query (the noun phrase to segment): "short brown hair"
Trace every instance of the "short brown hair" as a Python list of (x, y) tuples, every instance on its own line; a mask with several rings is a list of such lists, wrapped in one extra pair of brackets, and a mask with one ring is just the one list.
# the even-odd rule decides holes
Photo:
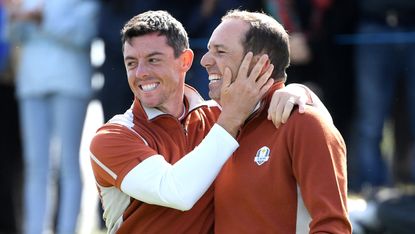
[(129, 42), (132, 38), (152, 33), (157, 33), (160, 35), (165, 35), (167, 39), (167, 44), (173, 48), (175, 57), (178, 57), (182, 51), (189, 48), (189, 41), (187, 33), (184, 28), (183, 25), (166, 11), (159, 10), (157, 11), (147, 11), (143, 13), (136, 15), (125, 24), (121, 31), (121, 39), (123, 48), (124, 50), (124, 43)]
[(289, 65), (289, 38), (288, 34), (280, 23), (270, 16), (259, 12), (251, 12), (237, 9), (229, 11), (226, 15), (222, 17), (222, 22), (229, 19), (237, 19), (246, 22), (250, 25), (250, 29), (246, 33), (245, 37), (241, 43), (244, 48), (245, 54), (250, 51), (255, 55), (263, 53), (268, 54), (271, 62), (274, 66), (274, 70), (271, 76), (276, 80), (286, 81), (286, 70)]

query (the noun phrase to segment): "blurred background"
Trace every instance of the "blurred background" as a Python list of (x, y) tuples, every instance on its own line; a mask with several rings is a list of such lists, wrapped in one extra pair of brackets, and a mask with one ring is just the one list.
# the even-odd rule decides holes
[[(0, 155), (3, 161), (0, 165), (1, 183), (5, 187), (0, 194), (3, 203), (0, 221), (0, 233), (23, 233), (24, 223), (41, 223), (39, 233), (105, 233), (95, 185), (89, 162), (89, 142), (96, 129), (114, 115), (125, 111), (131, 105), (133, 98), (127, 82), (121, 49), (120, 29), (130, 17), (147, 10), (166, 9), (185, 26), (190, 38), (190, 45), (195, 53), (194, 67), (188, 72), (186, 82), (196, 88), (204, 97), (208, 99), (208, 83), (207, 74), (200, 64), (200, 59), (205, 52), (209, 36), (227, 10), (235, 8), (266, 12), (282, 23), (290, 35), (291, 64), (288, 70), (287, 83), (304, 83), (320, 97), (331, 113), (335, 124), (345, 139), (348, 151), (349, 210), (355, 234), (364, 233), (384, 234), (397, 233), (413, 233), (415, 226), (415, 143), (415, 0), (185, 0), (154, 0), (150, 1), (126, 0), (0, 0), (0, 102), (1, 113)], [(76, 193), (67, 195), (68, 188), (75, 188)], [(72, 182), (69, 178), (79, 178)]]

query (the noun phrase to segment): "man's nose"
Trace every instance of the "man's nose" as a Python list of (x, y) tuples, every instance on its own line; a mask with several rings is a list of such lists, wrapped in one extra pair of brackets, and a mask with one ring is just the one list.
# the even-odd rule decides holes
[(142, 62), (139, 62), (137, 65), (135, 72), (136, 77), (140, 78), (144, 78), (148, 76), (149, 75), (148, 73), (148, 69), (146, 65)]
[(211, 57), (209, 52), (206, 52), (202, 57), (200, 62), (202, 66), (206, 68), (212, 65), (213, 61)]

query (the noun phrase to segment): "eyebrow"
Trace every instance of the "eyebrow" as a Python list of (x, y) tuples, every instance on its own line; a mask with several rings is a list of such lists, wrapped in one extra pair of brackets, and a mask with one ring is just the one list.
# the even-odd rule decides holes
[(153, 52), (149, 54), (145, 57), (150, 57), (160, 55), (164, 55), (164, 53), (160, 52)]
[[(146, 58), (155, 56), (160, 55), (164, 55), (164, 53), (160, 52), (153, 52), (149, 54), (146, 56)], [(131, 56), (126, 56), (124, 60), (135, 59), (135, 57)]]
[(225, 48), (227, 47), (222, 44), (213, 44), (215, 45), (208, 44), (207, 49), (211, 48), (212, 47), (216, 49), (227, 49)]

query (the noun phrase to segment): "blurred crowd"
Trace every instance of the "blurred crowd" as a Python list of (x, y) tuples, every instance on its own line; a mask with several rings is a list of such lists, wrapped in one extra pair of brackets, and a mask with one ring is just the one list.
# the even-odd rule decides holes
[[(82, 184), (79, 162), (79, 150), (87, 107), (91, 100), (99, 100), (103, 107), (104, 121), (108, 121), (113, 115), (124, 112), (132, 103), (133, 97), (126, 81), (124, 64), (121, 50), (120, 29), (127, 20), (138, 13), (153, 9), (167, 10), (185, 26), (190, 38), (190, 47), (196, 52), (193, 66), (186, 81), (208, 99), (208, 81), (206, 73), (199, 63), (201, 57), (206, 51), (207, 40), (227, 10), (237, 8), (268, 13), (282, 23), (290, 35), (291, 64), (288, 70), (287, 83), (304, 83), (317, 93), (329, 110), (337, 127), (346, 141), (348, 152), (348, 176), (350, 200), (350, 213), (355, 233), (411, 233), (415, 225), (415, 182), (415, 51), (415, 1), (411, 0), (182, 0), (159, 0), (145, 1), (123, 0), (0, 0), (0, 102), (2, 126), (0, 145), (2, 160), (0, 171), (2, 183), (5, 187), (0, 195), (4, 204), (0, 220), (0, 233), (75, 233), (79, 214)], [(92, 64), (90, 57), (91, 44), (96, 40), (103, 41), (105, 58), (102, 64)], [(94, 73), (103, 77), (103, 84), (97, 89), (91, 88), (91, 78)]]

